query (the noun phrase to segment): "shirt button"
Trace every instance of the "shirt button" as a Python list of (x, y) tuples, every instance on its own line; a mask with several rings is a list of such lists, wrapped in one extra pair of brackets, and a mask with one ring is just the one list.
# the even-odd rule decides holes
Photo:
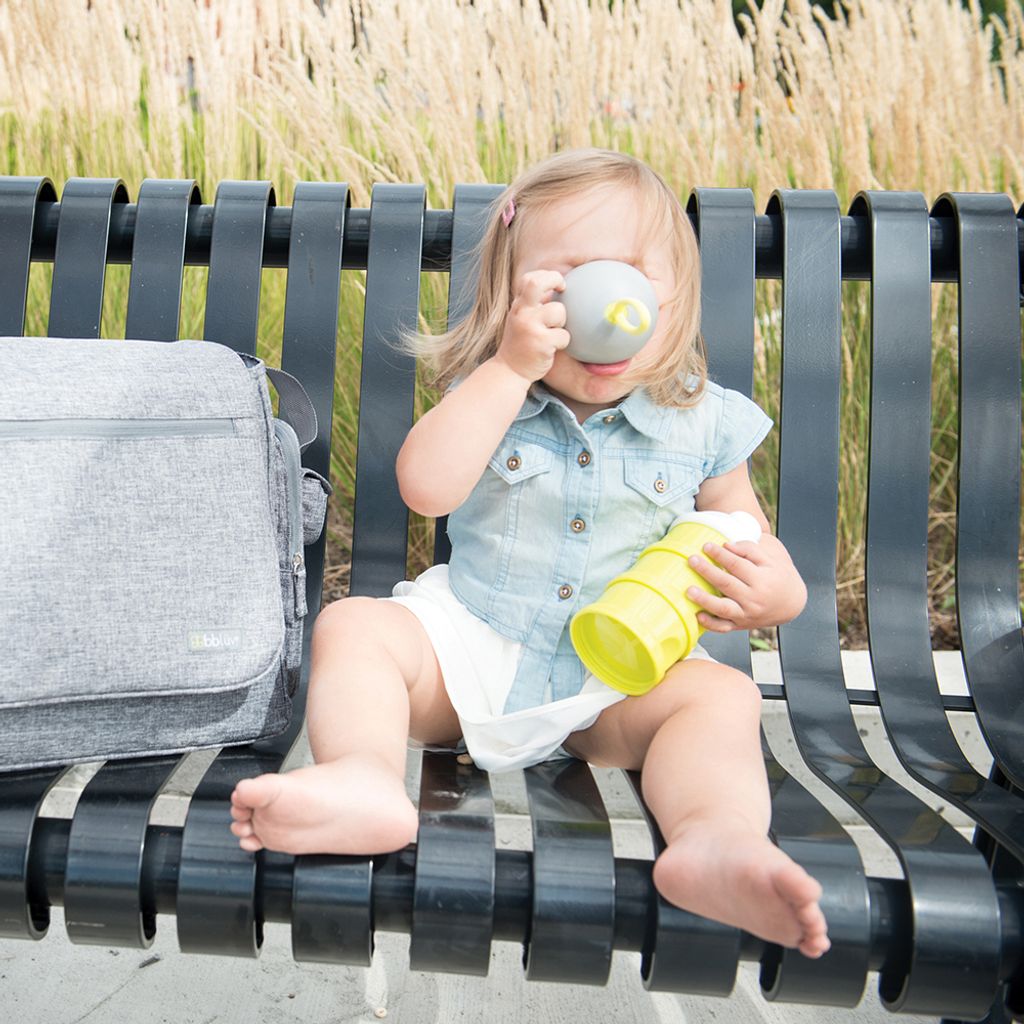
[(514, 471), (521, 467), (522, 461), (520, 457), (516, 455), (511, 455), (506, 462), (507, 469)]
[(617, 418), (615, 414), (610, 414), (603, 417), (603, 423), (608, 424), (612, 424)]
[(573, 594), (573, 587), (568, 584), (564, 584), (559, 587), (558, 593), (561, 600), (565, 600), (570, 598)]
[(585, 521), (579, 518), (576, 518), (572, 520), (570, 525), (572, 530), (576, 533), (581, 533), (586, 527)]
[(667, 486), (665, 480), (659, 477), (654, 483), (654, 489), (660, 494), (665, 492)]
[(578, 455), (578, 464), (583, 467), (587, 466), (591, 461), (591, 454), (585, 450)]

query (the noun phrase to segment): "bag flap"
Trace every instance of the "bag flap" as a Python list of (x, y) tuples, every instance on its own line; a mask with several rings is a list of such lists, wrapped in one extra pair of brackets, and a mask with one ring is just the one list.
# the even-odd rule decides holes
[(2, 367), (0, 420), (83, 418), (112, 419), (242, 418), (263, 416), (259, 392), (253, 385), (253, 373), (232, 349), (212, 342), (189, 340), (166, 342), (128, 340), (0, 337), (0, 363)]

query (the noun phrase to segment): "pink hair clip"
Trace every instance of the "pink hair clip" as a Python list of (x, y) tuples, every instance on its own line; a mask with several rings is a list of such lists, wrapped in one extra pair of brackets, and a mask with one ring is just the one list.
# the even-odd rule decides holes
[(516, 207), (514, 199), (510, 198), (507, 204), (502, 211), (501, 215), (502, 221), (505, 227), (508, 228), (516, 213)]

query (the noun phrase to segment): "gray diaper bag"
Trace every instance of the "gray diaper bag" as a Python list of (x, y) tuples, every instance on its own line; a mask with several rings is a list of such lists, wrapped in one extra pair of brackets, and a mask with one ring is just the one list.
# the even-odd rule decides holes
[[(243, 743), (284, 730), (300, 672), (306, 596), (303, 548), (323, 532), (329, 484), (301, 463), (301, 452), (316, 436), (316, 416), (297, 380), (227, 347), (206, 341), (155, 342), (0, 337), (0, 771)], [(278, 391), (280, 419), (273, 416), (267, 377)]]

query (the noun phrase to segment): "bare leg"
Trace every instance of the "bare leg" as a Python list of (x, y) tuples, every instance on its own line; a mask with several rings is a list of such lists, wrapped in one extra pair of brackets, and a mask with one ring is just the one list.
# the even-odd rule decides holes
[(607, 709), (593, 727), (570, 737), (568, 749), (594, 763), (642, 770), (643, 794), (668, 844), (654, 865), (653, 877), (660, 894), (679, 907), (744, 929), (764, 939), (801, 950), (806, 955), (817, 958), (829, 948), (825, 920), (819, 906), (821, 886), (767, 838), (771, 806), (759, 740), (760, 696), (751, 679), (725, 666), (701, 659), (677, 664), (659, 686), (642, 697), (628, 699)]
[(398, 604), (366, 598), (351, 598), (328, 606), (319, 614), (314, 631), (307, 720), (314, 765), (283, 774), (270, 774), (240, 782), (232, 795), (232, 829), (243, 849), (254, 851), (264, 847), (288, 853), (380, 853), (399, 849), (414, 839), (419, 818), (404, 789), (406, 750), (411, 724), (418, 739), (436, 743), (454, 742), (461, 735), (458, 720), (444, 690), (441, 672), (426, 633), (414, 615)]

